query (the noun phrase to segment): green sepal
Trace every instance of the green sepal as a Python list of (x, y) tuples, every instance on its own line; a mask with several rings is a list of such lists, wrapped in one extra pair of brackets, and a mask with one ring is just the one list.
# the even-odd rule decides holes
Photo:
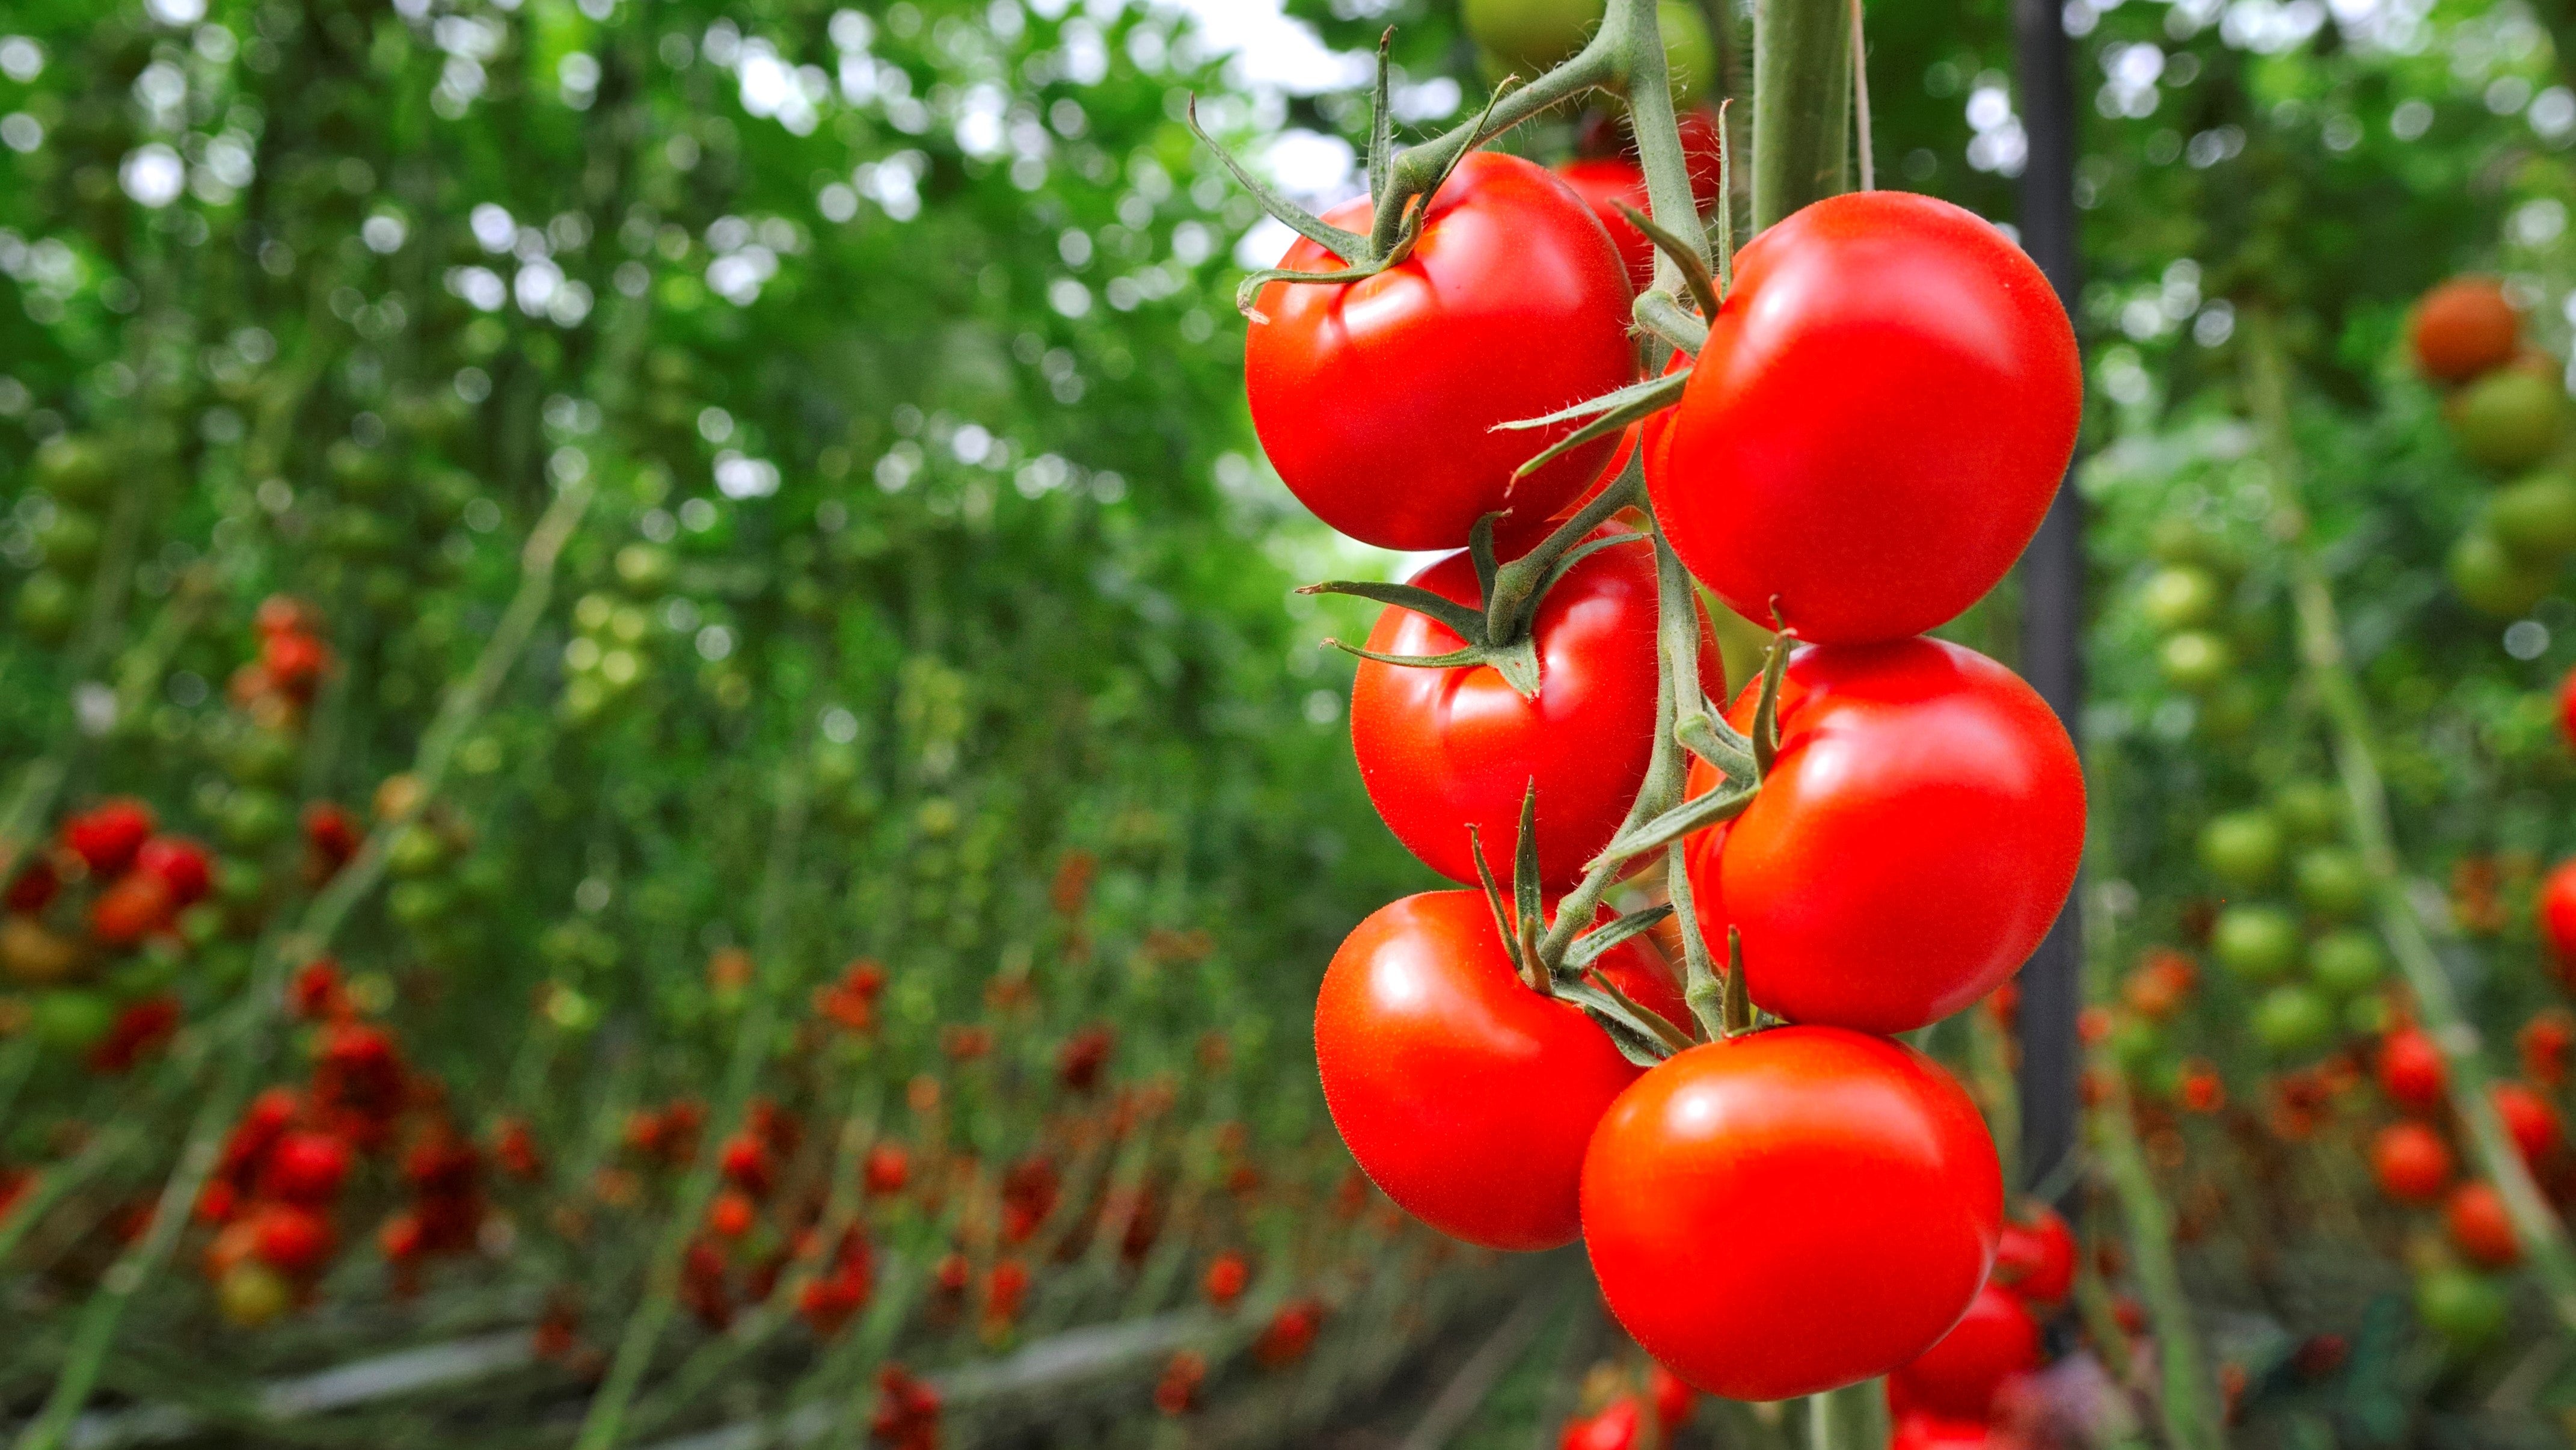
[(1566, 967), (1580, 970), (1587, 967), (1607, 952), (1650, 930), (1674, 912), (1671, 904), (1659, 904), (1620, 917), (1575, 939), (1567, 951), (1564, 961)]

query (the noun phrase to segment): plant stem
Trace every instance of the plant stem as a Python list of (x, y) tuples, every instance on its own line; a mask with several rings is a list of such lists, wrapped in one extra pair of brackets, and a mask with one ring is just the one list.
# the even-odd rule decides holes
[(1755, 7), (1752, 226), (1756, 233), (1809, 203), (1847, 189), (1850, 17), (1839, 0), (1757, 0)]
[(2124, 1218), (2133, 1270), (2143, 1295), (2163, 1380), (2158, 1403), (2168, 1443), (2175, 1450), (2222, 1450), (2226, 1443), (2204, 1370), (2205, 1362), (2174, 1256), (2170, 1218), (2147, 1163), (2131, 1116), (2124, 1078), (2114, 1070), (2100, 1074), (2110, 1093), (2092, 1116), (2100, 1135), (2101, 1159)]
[(2247, 310), (2246, 391), (2274, 474), (2275, 532), (2286, 541), (2303, 672), (2318, 695), (2332, 733), (2337, 768), (2349, 802), (2353, 839), (2374, 883), (2379, 928), (2408, 983), (2417, 1011), (2445, 1060), (2447, 1091), (2482, 1175), (2495, 1185), (2527, 1258), (2562, 1323), (2576, 1329), (2576, 1259), (2562, 1225), (2537, 1186), (2491, 1100), (2492, 1077), (2483, 1058), (2481, 1033), (2463, 1012), (2405, 876), (2394, 842), (2385, 788), (2376, 762), (2369, 708), (2345, 654), (2337, 607), (2308, 542), (2298, 486), (2301, 461), (2290, 427), (2286, 368), (2272, 317), (2262, 309)]
[(1873, 1379), (1807, 1397), (1810, 1450), (1875, 1450), (1888, 1444), (1890, 1432), (1883, 1381)]

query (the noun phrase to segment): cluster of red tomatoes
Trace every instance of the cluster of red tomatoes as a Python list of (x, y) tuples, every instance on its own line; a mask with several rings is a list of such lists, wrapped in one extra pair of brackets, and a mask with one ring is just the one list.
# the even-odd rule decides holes
[(49, 1045), (83, 1051), (98, 1072), (122, 1072), (176, 1027), (181, 1009), (167, 982), (182, 947), (178, 940), (180, 916), (212, 892), (215, 868), (207, 849), (191, 839), (159, 833), (155, 812), (140, 800), (114, 797), (70, 816), (61, 824), (54, 847), (20, 870), (0, 901), (0, 975), (34, 992), (27, 1008), (32, 1029)]
[(2430, 290), (2416, 308), (2410, 335), (2417, 367), (2429, 380), (2449, 390), (2442, 410), (2454, 441), (2467, 460), (2504, 482), (2488, 498), (2477, 520), (2454, 544), (2446, 566), (2454, 586), (2470, 606), (2504, 619), (2522, 614), (2551, 589), (2565, 560), (2576, 553), (2576, 481), (2558, 458), (2568, 400), (2559, 360), (2523, 341), (2517, 312), (2492, 278), (2459, 276)]
[[(1494, 888), (1423, 893), (1382, 907), (1341, 945), (1320, 989), (1315, 1040), (1328, 1107), (1358, 1163), (1397, 1203), (1449, 1235), (1492, 1248), (1530, 1251), (1584, 1237), (1608, 1304), (1646, 1350), (1690, 1384), (1738, 1399), (1775, 1400), (1879, 1376), (1916, 1358), (1971, 1309), (1992, 1267), (2004, 1209), (1996, 1152), (1975, 1106), (1941, 1066), (1891, 1037), (1970, 1005), (2016, 971), (2055, 918), (2073, 881), (2083, 828), (2082, 774), (2064, 728), (2033, 690), (1994, 660), (1920, 634), (1970, 607), (2004, 575), (2046, 512), (2073, 446), (2082, 390), (2072, 329), (2042, 273), (2002, 232), (1946, 202), (1888, 191), (1832, 197), (1791, 215), (1745, 246), (1675, 402), (1636, 433), (1646, 493), (1578, 542), (1574, 508), (1621, 479), (1614, 429), (1525, 469), (1536, 451), (1573, 438), (1579, 419), (1511, 429), (1636, 384), (1647, 362), (1631, 332), (1632, 260), (1566, 182), (1526, 160), (1474, 151), (1425, 200), (1402, 259), (1358, 280), (1271, 280), (1260, 288), (1246, 349), (1251, 414), (1278, 475), (1320, 518), (1355, 539), (1401, 550), (1448, 549), (1377, 622), (1353, 687), (1351, 732), (1360, 770), (1387, 824), (1428, 866), (1467, 886), (1511, 874), (1527, 801), (1516, 898), (1541, 911), (1605, 870), (1670, 722), (1701, 707), (1658, 675), (1659, 549), (1667, 545), (1701, 587), (1797, 648), (1725, 711), (1747, 780), (1701, 758), (1689, 791), (1750, 794), (1738, 814), (1687, 838), (1697, 931), (1735, 961), (1763, 1029), (1724, 1031), (1643, 937), (1533, 961), (1533, 932)], [(1484, 607), (1495, 566), (1465, 547), (1489, 515), (1495, 556), (1562, 555), (1524, 625), (1537, 679), (1513, 679)], [(1577, 989), (1661, 1020), (1651, 1052), (1564, 997)], [(1292, 274), (1341, 266), (1310, 233), (1281, 263)], [(1704, 613), (1698, 674), (1723, 687)], [(1365, 229), (1376, 203), (1361, 199), (1325, 221)]]
[[(482, 1187), (484, 1152), (451, 1123), (439, 1084), (409, 1068), (391, 1031), (364, 1018), (328, 960), (303, 968), (289, 990), (289, 1005), (296, 1015), (315, 1023), (309, 1079), (299, 1086), (277, 1085), (258, 1095), (237, 1121), (195, 1206), (196, 1217), (216, 1230), (202, 1261), (226, 1317), (245, 1325), (264, 1324), (305, 1298), (339, 1251), (338, 1207), (362, 1156), (390, 1156), (406, 1201), (380, 1223), (375, 1239), (401, 1293), (415, 1291), (427, 1259), (474, 1249), (488, 1209)], [(524, 1130), (505, 1131), (498, 1156), (518, 1176), (532, 1176), (538, 1169)]]

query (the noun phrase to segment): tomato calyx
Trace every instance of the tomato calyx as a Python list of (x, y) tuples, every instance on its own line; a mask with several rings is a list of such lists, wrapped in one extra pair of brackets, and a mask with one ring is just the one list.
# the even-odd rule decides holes
[(1631, 912), (1569, 939), (1552, 954), (1548, 949), (1562, 925), (1591, 920), (1592, 908), (1586, 904), (1583, 916), (1571, 918), (1561, 903), (1553, 921), (1548, 918), (1543, 900), (1535, 823), (1536, 789), (1534, 780), (1524, 795), (1516, 845), (1512, 901), (1507, 904), (1485, 856), (1476, 826), (1469, 828), (1482, 889), (1504, 949), (1523, 984), (1540, 995), (1562, 999), (1582, 1008), (1632, 1064), (1649, 1067), (1692, 1045), (1695, 1040), (1640, 1003), (1593, 965), (1606, 953), (1655, 927), (1676, 910), (1670, 902)]

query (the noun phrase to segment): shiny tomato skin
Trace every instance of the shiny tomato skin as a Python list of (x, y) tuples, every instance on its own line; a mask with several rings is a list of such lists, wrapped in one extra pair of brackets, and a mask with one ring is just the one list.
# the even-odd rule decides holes
[(2398, 1105), (2413, 1112), (2431, 1112), (2441, 1103), (2446, 1090), (2447, 1068), (2438, 1048), (2427, 1034), (2410, 1025), (2391, 1030), (2383, 1040), (2375, 1065), (2375, 1076), (2384, 1093)]
[(2491, 1087), (2491, 1100), (2508, 1134), (2527, 1166), (2537, 1173), (2553, 1163), (2565, 1148), (2565, 1129), (2556, 1109), (2544, 1095), (2521, 1083), (2503, 1082)]
[(2428, 290), (2417, 308), (2410, 332), (2418, 367), (2429, 377), (2447, 383), (2463, 383), (2512, 360), (2519, 345), (2519, 318), (2496, 281), (2481, 277), (2456, 277)]
[[(1350, 703), (1353, 748), (1363, 780), (1388, 828), (1427, 865), (1464, 885), (1479, 882), (1468, 827), (1475, 826), (1497, 882), (1510, 884), (1523, 795), (1534, 779), (1543, 888), (1559, 894), (1581, 878), (1586, 860), (1611, 840), (1642, 782), (1652, 749), (1657, 696), (1656, 583), (1652, 548), (1645, 536), (1619, 529), (1623, 539), (1584, 558), (1549, 590), (1533, 626), (1541, 664), (1539, 693), (1526, 701), (1490, 666), (1429, 668), (1360, 661)], [(1434, 656), (1460, 648), (1458, 635), (1427, 616), (1390, 605), (1369, 636), (1371, 651)], [(1460, 603), (1481, 604), (1471, 559), (1463, 552), (1434, 563), (1411, 582)], [(1722, 661), (1703, 617), (1701, 667), (1705, 680), (1722, 681)]]
[(1647, 184), (1641, 168), (1623, 156), (1574, 160), (1555, 167), (1556, 174), (1582, 198), (1616, 245), (1635, 290), (1641, 292), (1651, 284), (1656, 250), (1652, 241), (1619, 211), (1620, 204), (1651, 215)]
[[(1755, 802), (1726, 827), (1691, 843), (1692, 886), (1704, 933), (1721, 950), (1728, 925), (1740, 930), (1752, 1000), (1787, 1019), (1892, 1034), (1928, 1024), (1978, 1000), (2017, 970), (2054, 920), (2073, 884), (2085, 825), (2084, 779), (2071, 742), (2052, 711), (2026, 683), (1992, 660), (1948, 641), (1913, 639), (1871, 646), (1812, 646), (1792, 654), (1779, 696), (1780, 750)], [(1759, 681), (1741, 691), (1729, 717), (1749, 730)], [(1716, 779), (1703, 764), (1693, 774), (1695, 794)]]
[[(1579, 196), (1545, 169), (1518, 158), (1482, 151), (1466, 158), (1431, 203), (1421, 238), (1406, 261), (1366, 281), (1344, 284), (1273, 283), (1262, 289), (1246, 339), (1246, 387), (1255, 427), (1269, 459), (1291, 491), (1327, 524), (1364, 543), (1415, 551), (1462, 547), (1478, 517), (1499, 508), (1543, 519), (1592, 479), (1613, 448), (1607, 437), (1575, 449), (1515, 484), (1512, 471), (1577, 426), (1494, 432), (1501, 423), (1540, 416), (1620, 387), (1635, 378), (1627, 276), (1616, 248)], [(1300, 271), (1338, 270), (1342, 263), (1309, 239), (1298, 239), (1280, 265)], [(1370, 207), (1363, 198), (1327, 215), (1335, 225), (1365, 231)]]
[(2021, 1299), (2000, 1286), (1990, 1284), (1980, 1291), (1958, 1322), (1932, 1346), (1889, 1377), (1891, 1397), (1938, 1414), (1981, 1420), (1991, 1416), (1998, 1392), (2012, 1376), (2037, 1370), (2043, 1362), (2040, 1327)]
[[(1400, 898), (1363, 921), (1338, 949), (1319, 991), (1314, 1028), (1318, 1066), (1330, 1115), (1357, 1163), (1394, 1202), (1443, 1233), (1491, 1249), (1538, 1250), (1572, 1241), (1579, 1229), (1577, 1194), (1585, 1148), (1604, 1109), (1641, 1073), (1578, 1007), (1533, 993), (1515, 975), (1481, 892), (1443, 891)], [(1606, 973), (1645, 1005), (1673, 1016), (1682, 1010), (1672, 972), (1644, 946), (1631, 941), (1609, 954)]]
[(1583, 1165), (1582, 1228), (1607, 1305), (1646, 1351), (1696, 1388), (1737, 1400), (1778, 1400), (1882, 1375), (1920, 1355), (1957, 1322), (1988, 1277), (2002, 1220), (2001, 1170), (1987, 1129), (1967, 1094), (1932, 1060), (1899, 1043), (1837, 1027), (1782, 1027), (1687, 1049), (1644, 1075), (1602, 1117)]
[(2082, 393), (2075, 341), (2065, 313), (2036, 265), (1989, 223), (1945, 201), (1881, 190), (1826, 198), (1778, 223), (1739, 252), (1731, 291), (1693, 370), (1654, 497), (1657, 511), (1689, 569), (1746, 618), (1769, 623), (1774, 607), (1801, 639), (1817, 643), (1889, 640), (1923, 632), (1965, 610), (2001, 579), (2032, 536), (2056, 491), (2074, 445)]
[(2520, 1242), (2499, 1192), (2485, 1181), (2460, 1183), (2451, 1193), (2444, 1207), (2445, 1228), (2454, 1246), (2478, 1265), (2492, 1269), (2506, 1268), (2520, 1260)]

